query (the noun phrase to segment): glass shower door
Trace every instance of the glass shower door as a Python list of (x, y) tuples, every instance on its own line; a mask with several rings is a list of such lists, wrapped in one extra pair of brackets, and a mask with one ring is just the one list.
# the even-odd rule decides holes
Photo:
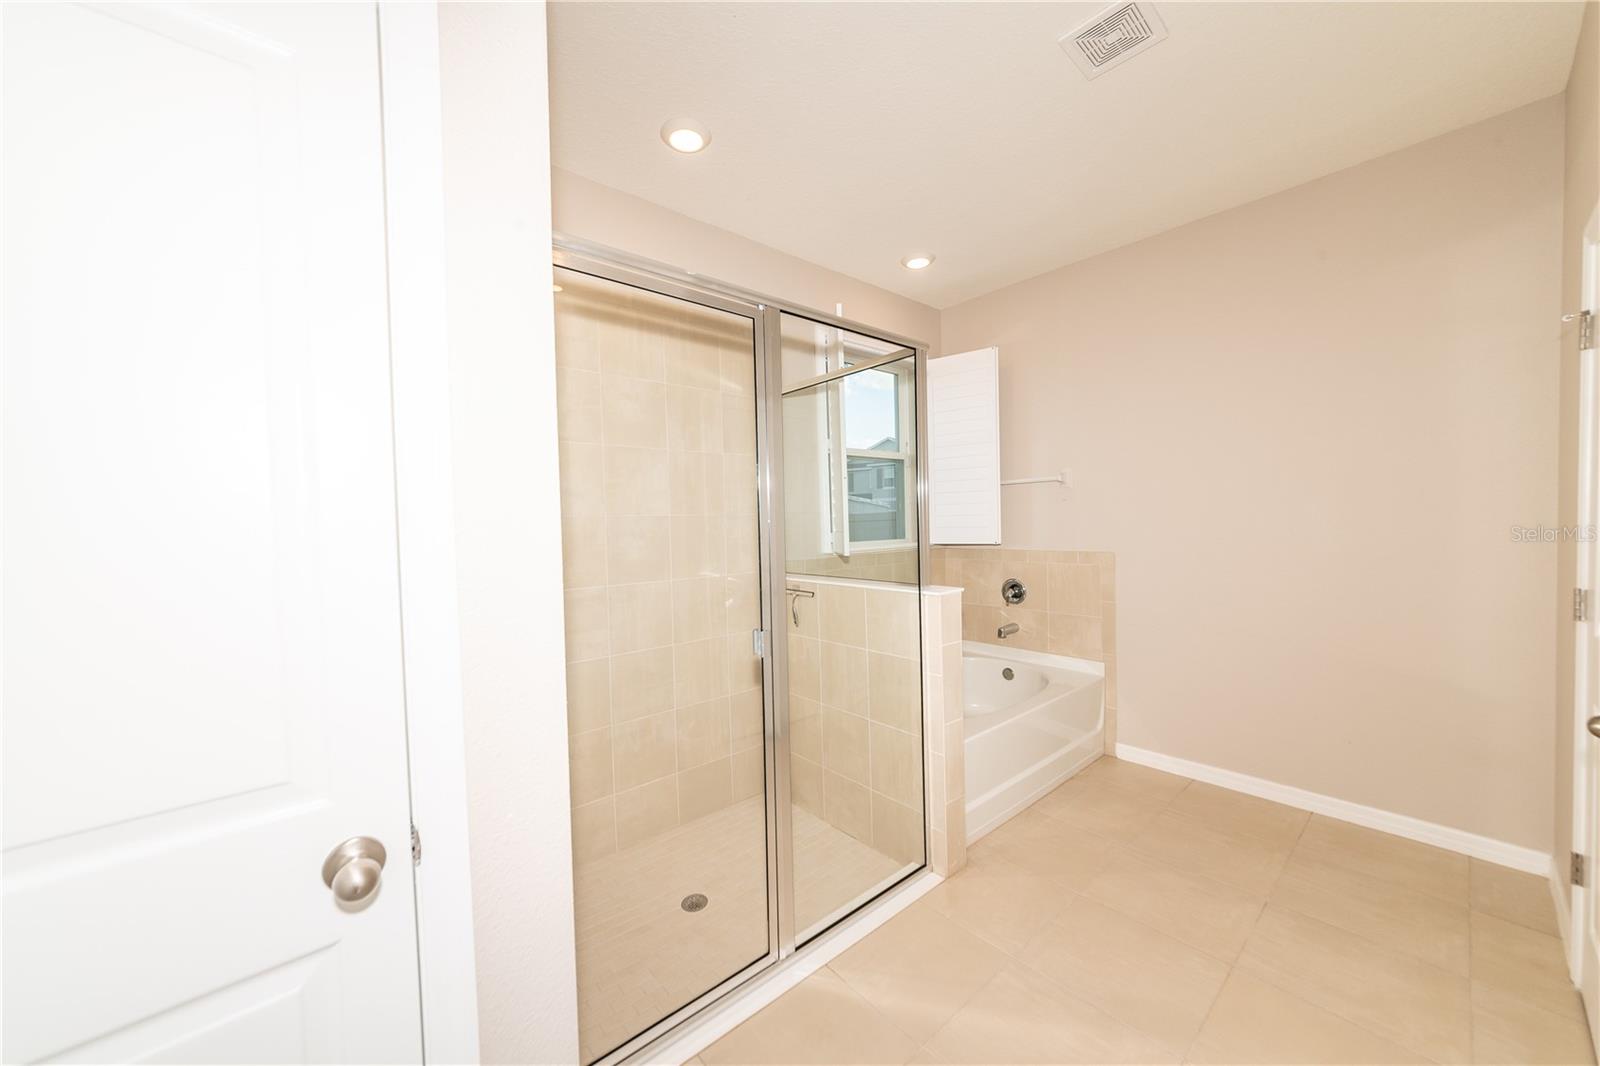
[(792, 843), (792, 929), (802, 944), (925, 863), (924, 782), (916, 428), (916, 359), (906, 348), (784, 312), (780, 317), (782, 378), (784, 542), (786, 581), (789, 836)]
[(776, 951), (770, 921), (773, 863), (766, 780), (767, 763), (763, 664), (751, 640), (762, 624), (762, 579), (757, 483), (757, 309), (741, 314), (565, 268), (556, 269), (556, 344), (581, 1057), (589, 1063), (609, 1053)]

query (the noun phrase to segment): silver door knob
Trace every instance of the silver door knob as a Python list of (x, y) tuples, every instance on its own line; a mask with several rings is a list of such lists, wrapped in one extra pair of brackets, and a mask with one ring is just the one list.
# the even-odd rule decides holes
[(325, 860), (322, 870), (323, 879), (339, 901), (346, 903), (353, 903), (365, 900), (377, 889), (387, 856), (383, 845), (371, 837), (359, 836), (348, 839), (331, 851)]
[(1589, 732), (1596, 737), (1600, 737), (1600, 714), (1589, 718), (1586, 724)]

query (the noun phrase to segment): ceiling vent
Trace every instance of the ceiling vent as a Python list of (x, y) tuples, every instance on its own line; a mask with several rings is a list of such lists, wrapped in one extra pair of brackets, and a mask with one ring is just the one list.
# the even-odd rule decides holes
[(1058, 38), (1058, 43), (1088, 79), (1093, 79), (1167, 38), (1167, 28), (1150, 3), (1133, 2), (1114, 5), (1074, 30)]

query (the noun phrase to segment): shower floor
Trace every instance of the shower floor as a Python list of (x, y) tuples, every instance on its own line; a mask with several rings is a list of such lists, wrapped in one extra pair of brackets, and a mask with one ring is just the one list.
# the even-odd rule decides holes
[[(754, 797), (677, 828), (638, 846), (585, 863), (576, 870), (576, 923), (581, 1056), (591, 1062), (766, 954), (768, 935), (765, 811), (761, 799)], [(796, 928), (804, 931), (834, 914), (900, 871), (903, 865), (797, 807), (794, 814)], [(692, 914), (681, 907), (682, 899), (694, 892), (708, 897), (706, 908)]]

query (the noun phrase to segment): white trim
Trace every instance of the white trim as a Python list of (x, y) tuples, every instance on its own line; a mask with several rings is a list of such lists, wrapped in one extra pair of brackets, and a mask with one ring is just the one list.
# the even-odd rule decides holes
[(435, 3), (379, 3), (378, 7), (383, 119), (391, 366), (399, 566), (412, 817), (421, 834), (424, 861), (414, 869), (425, 1062), (477, 1062), (479, 1049), (457, 601), (445, 299), (444, 238), (438, 25)]
[[(1590, 712), (1589, 644), (1595, 638), (1593, 619), (1573, 625), (1574, 652), (1571, 784), (1571, 851), (1587, 855), (1591, 841), (1590, 811), (1595, 799), (1588, 796), (1588, 739), (1585, 722)], [(1578, 472), (1578, 523), (1595, 523), (1596, 431), (1596, 352), (1593, 348), (1578, 350), (1580, 410)], [(1570, 973), (1575, 981), (1582, 985), (1587, 921), (1587, 888), (1575, 885), (1563, 890), (1562, 883), (1571, 877), (1558, 855), (1555, 860), (1561, 882), (1553, 882)], [(1580, 292), (1582, 308), (1600, 316), (1600, 205), (1587, 222), (1580, 246)], [(1593, 546), (1580, 541), (1577, 549), (1575, 579), (1579, 587), (1594, 592)], [(1594, 865), (1598, 858), (1589, 855), (1587, 861)]]
[(538, 3), (443, 3), (438, 6), (442, 100), (452, 466), (469, 814), (481, 1058), (485, 1061), (531, 1063), (575, 1062), (579, 1051), (565, 666), (565, 649), (551, 250), (546, 5)]
[[(1556, 914), (1559, 932), (1563, 945), (1570, 948), (1572, 943), (1571, 932), (1571, 920), (1564, 906), (1565, 900), (1563, 886), (1570, 876), (1570, 871), (1558, 855), (1552, 855), (1546, 876), (1548, 881)], [(1578, 977), (1572, 958), (1569, 958), (1569, 968), (1573, 969), (1573, 975), (1575, 982)]]
[(1118, 758), (1334, 818), (1534, 874), (1547, 877), (1552, 858), (1547, 853), (1435, 823), (1217, 767), (1118, 743), (1115, 753)]
[(826, 932), (788, 958), (776, 964), (641, 1051), (630, 1062), (676, 1066), (686, 1062), (883, 925), (937, 886), (944, 879), (926, 869), (893, 889), (832, 930)]
[(852, 554), (867, 555), (878, 552), (902, 551), (917, 548), (917, 541), (909, 539), (889, 541), (871, 541), (851, 542), (850, 546)]

